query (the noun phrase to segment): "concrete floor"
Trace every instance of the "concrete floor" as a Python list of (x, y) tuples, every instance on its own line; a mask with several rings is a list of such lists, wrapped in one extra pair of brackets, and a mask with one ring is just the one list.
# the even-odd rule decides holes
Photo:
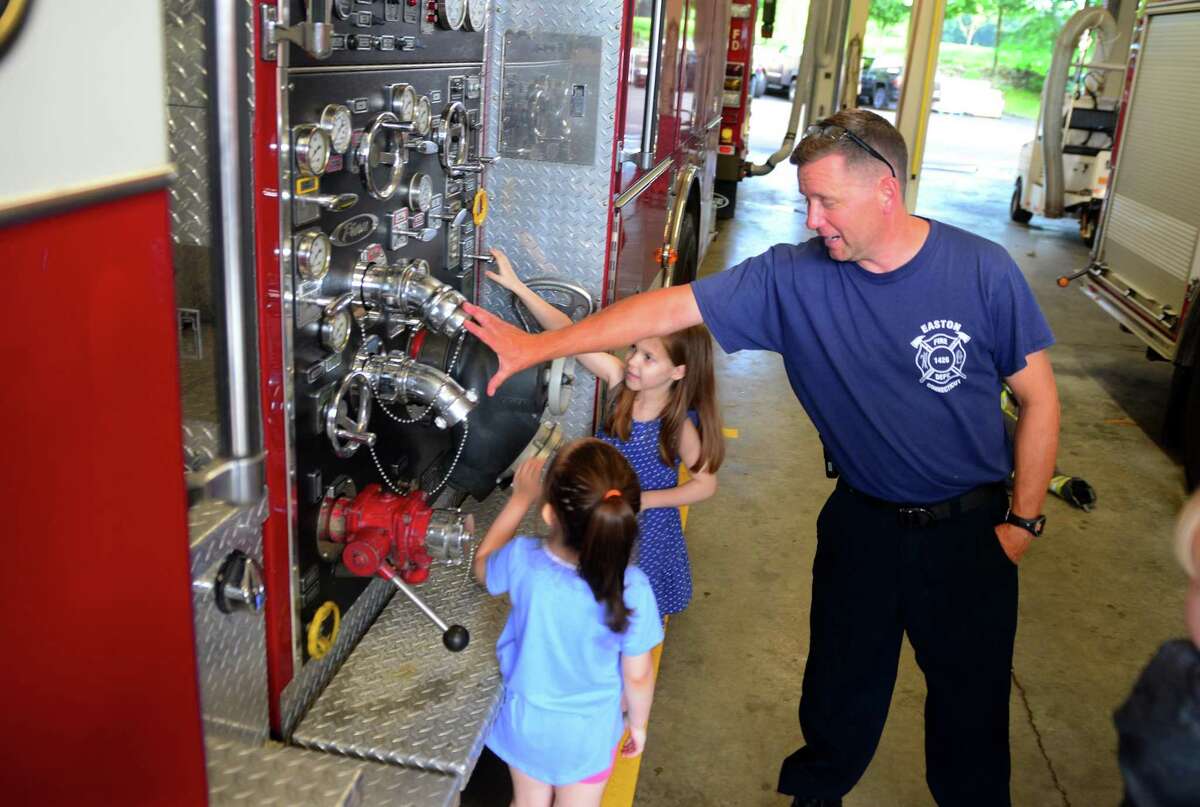
[[(1015, 160), (980, 166), (951, 148), (978, 149), (969, 121), (935, 116), (917, 210), (1004, 244), (1025, 272), (1059, 340), (1051, 352), (1063, 405), (1060, 467), (1089, 480), (1098, 492), (1099, 507), (1087, 514), (1052, 498), (1046, 506), (1050, 526), (1021, 565), (1020, 621), (1015, 652), (1011, 713), (1014, 805), (1116, 805), (1121, 793), (1111, 715), (1158, 644), (1183, 632), (1184, 577), (1172, 559), (1169, 537), (1173, 518), (1184, 498), (1182, 469), (1156, 442), (1171, 368), (1145, 361), (1143, 347), (1075, 289), (1057, 288), (1055, 277), (1084, 265), (1087, 253), (1071, 221), (1014, 225), (1006, 216)], [(787, 805), (774, 791), (779, 761), (802, 742), (795, 709), (808, 645), (808, 614), (816, 515), (833, 484), (824, 477), (816, 431), (793, 397), (775, 354), (744, 353), (719, 357), (720, 392), (726, 424), (737, 428), (715, 498), (693, 509), (687, 530), (697, 592), (691, 608), (671, 620), (636, 802), (639, 806)], [(845, 800), (848, 807), (933, 804), (923, 780), (923, 679), (906, 644), (889, 719), (877, 755), (860, 784)], [(700, 274), (721, 271), (777, 242), (806, 239), (792, 171), (786, 164), (770, 176), (742, 184), (736, 218), (722, 226)], [(1028, 128), (1006, 120), (993, 126)]]

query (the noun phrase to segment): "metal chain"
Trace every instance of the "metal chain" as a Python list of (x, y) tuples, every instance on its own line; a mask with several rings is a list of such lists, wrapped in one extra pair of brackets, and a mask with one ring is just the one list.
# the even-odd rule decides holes
[(465, 448), (469, 433), (469, 420), (464, 419), (461, 423), (463, 428), (462, 437), (456, 450), (455, 456), (442, 480), (433, 488), (429, 491), (428, 498), (431, 500), (446, 486), (455, 470)]
[(376, 467), (382, 479), (393, 492), (401, 496), (405, 495), (405, 491), (402, 491), (389, 477), (385, 472), (381, 463), (376, 453), (374, 445), (368, 445), (369, 450)]
[[(424, 411), (412, 418), (402, 417), (396, 414), (379, 398), (374, 378), (370, 374), (366, 374), (373, 395), (381, 410), (388, 418), (401, 425), (409, 425), (421, 421), (433, 411), (436, 401), (429, 404)], [(453, 368), (458, 359), (465, 340), (466, 331), (464, 330), (459, 335), (454, 352), (449, 363), (448, 368)], [(363, 343), (367, 339), (365, 327), (360, 319), (359, 324)]]

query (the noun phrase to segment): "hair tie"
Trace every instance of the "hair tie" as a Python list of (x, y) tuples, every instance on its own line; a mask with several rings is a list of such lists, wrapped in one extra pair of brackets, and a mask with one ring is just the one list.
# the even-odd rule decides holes
[(618, 489), (610, 489), (603, 495), (603, 500), (608, 500), (614, 498), (620, 498), (622, 494)]

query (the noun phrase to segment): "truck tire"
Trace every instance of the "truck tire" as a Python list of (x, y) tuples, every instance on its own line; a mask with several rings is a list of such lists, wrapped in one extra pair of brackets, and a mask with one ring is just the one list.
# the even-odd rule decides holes
[(886, 88), (882, 87), (877, 87), (874, 92), (873, 99), (873, 106), (877, 109), (887, 109), (887, 95)]
[(1200, 486), (1200, 369), (1192, 367), (1189, 392), (1185, 411), (1183, 429), (1183, 456), (1187, 486), (1190, 492)]
[(1019, 206), (1022, 193), (1022, 182), (1019, 177), (1015, 183), (1014, 191), (1010, 203), (1010, 216), (1013, 221), (1022, 224), (1027, 224), (1032, 218), (1032, 212)]
[(697, 277), (698, 265), (698, 228), (695, 214), (690, 209), (686, 214), (681, 227), (678, 245), (678, 257), (672, 272), (672, 285), (680, 285), (692, 282)]
[(732, 180), (723, 180), (717, 179), (714, 184), (714, 204), (716, 208), (716, 219), (721, 220), (727, 220), (732, 218), (735, 213), (737, 194), (739, 182)]

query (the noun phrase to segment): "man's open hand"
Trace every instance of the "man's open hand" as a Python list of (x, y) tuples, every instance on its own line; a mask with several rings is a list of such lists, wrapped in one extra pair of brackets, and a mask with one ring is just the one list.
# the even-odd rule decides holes
[(487, 311), (470, 303), (464, 303), (463, 308), (473, 318), (466, 321), (465, 326), (469, 332), (475, 336), (495, 352), (499, 360), (498, 370), (488, 383), (487, 393), (490, 397), (512, 375), (536, 363), (533, 348), (536, 337), (506, 322)]

